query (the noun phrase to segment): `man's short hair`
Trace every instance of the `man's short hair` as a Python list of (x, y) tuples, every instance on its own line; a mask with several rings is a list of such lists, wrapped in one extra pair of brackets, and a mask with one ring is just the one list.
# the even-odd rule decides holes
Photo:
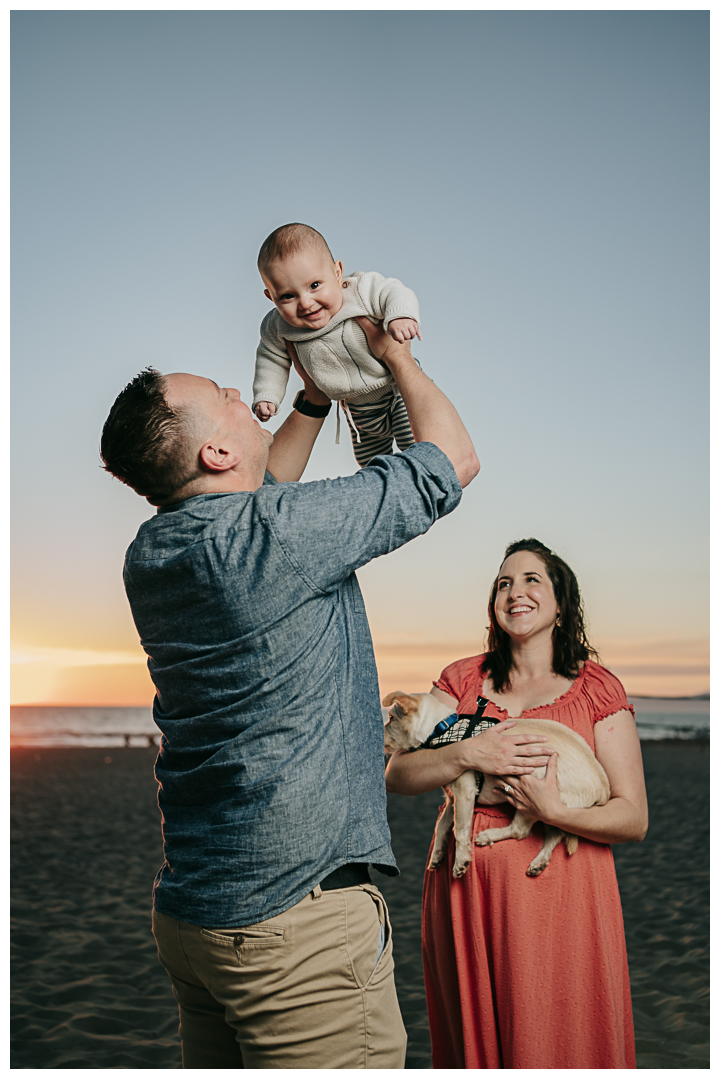
[(261, 272), (274, 262), (296, 254), (300, 251), (312, 246), (323, 250), (333, 262), (333, 257), (328, 245), (323, 236), (312, 227), (297, 222), (284, 225), (274, 230), (262, 244), (258, 258), (258, 267)]
[(201, 473), (194, 445), (192, 417), (186, 409), (170, 408), (165, 398), (163, 376), (154, 368), (148, 367), (134, 378), (118, 396), (111, 409), (102, 431), (100, 453), (104, 469), (156, 505), (174, 501), (173, 497)]

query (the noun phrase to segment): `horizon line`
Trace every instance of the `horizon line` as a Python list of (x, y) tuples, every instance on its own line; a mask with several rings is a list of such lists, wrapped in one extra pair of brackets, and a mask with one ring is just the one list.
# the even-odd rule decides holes
[[(120, 704), (103, 702), (92, 703), (84, 702), (77, 703), (69, 702), (56, 702), (41, 701), (35, 702), (10, 703), (10, 708), (39, 708), (43, 707), (52, 708), (152, 708), (153, 702), (124, 703)], [(705, 700), (710, 701), (710, 691), (692, 695), (669, 695), (627, 692), (628, 699), (679, 701), (694, 701)]]

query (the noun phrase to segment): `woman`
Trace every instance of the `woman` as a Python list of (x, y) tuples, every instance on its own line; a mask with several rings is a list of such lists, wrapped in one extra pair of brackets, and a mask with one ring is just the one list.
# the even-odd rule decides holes
[[(446, 668), (431, 692), (452, 711), (475, 713), (478, 695), (490, 700), (483, 716), (503, 722), (479, 736), (443, 747), (393, 755), (387, 768), (387, 790), (410, 795), (431, 791), (469, 769), (500, 776), (511, 789), (505, 804), (475, 807), (473, 833), (507, 824), (517, 810), (583, 838), (573, 857), (559, 844), (547, 868), (535, 879), (524, 873), (541, 846), (541, 824), (526, 838), (473, 848), (473, 860), (464, 877), (452, 879), (454, 841), (438, 870), (426, 871), (423, 902), (423, 955), (434, 1068), (635, 1068), (632, 1014), (621, 907), (610, 844), (643, 839), (647, 828), (647, 809), (641, 752), (631, 708), (619, 680), (589, 657), (596, 654), (587, 642), (581, 598), (574, 573), (558, 556), (534, 539), (510, 544), (490, 595), (488, 653), (458, 661)], [(513, 736), (510, 717), (543, 717), (563, 723), (585, 738), (608, 774), (612, 795), (606, 805), (570, 810), (558, 800), (555, 756), (530, 736)], [(532, 765), (549, 763), (543, 780), (532, 775)]]

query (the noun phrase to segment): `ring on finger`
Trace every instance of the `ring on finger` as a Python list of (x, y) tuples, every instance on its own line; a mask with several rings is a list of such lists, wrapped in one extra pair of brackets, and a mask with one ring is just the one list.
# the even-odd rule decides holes
[(504, 791), (509, 794), (512, 790), (511, 786), (507, 784), (504, 785)]

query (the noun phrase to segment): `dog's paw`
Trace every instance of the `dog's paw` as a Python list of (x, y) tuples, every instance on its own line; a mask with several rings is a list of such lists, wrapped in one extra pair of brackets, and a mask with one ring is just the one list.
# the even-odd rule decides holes
[(545, 868), (546, 864), (535, 866), (531, 864), (526, 871), (526, 875), (531, 877), (535, 877), (539, 875)]
[(465, 873), (472, 860), (472, 847), (468, 839), (456, 844), (456, 848), (452, 874), (454, 878), (461, 878)]
[(428, 865), (428, 870), (435, 870), (444, 860), (444, 852), (438, 856), (433, 856)]
[(485, 833), (478, 833), (474, 839), (474, 843), (478, 846), (493, 846), (494, 841), (488, 838)]

